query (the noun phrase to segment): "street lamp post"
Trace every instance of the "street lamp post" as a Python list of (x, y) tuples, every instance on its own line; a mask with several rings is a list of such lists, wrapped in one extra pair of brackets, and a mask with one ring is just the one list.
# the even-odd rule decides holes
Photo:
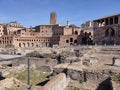
[(27, 69), (28, 73), (28, 82), (27, 80), (28, 86), (28, 90), (31, 90), (30, 79), (30, 58), (28, 56), (27, 60), (28, 70)]

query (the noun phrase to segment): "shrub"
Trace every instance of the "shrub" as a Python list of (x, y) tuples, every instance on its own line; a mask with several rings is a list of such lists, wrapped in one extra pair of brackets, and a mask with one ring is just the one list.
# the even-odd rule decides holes
[(82, 84), (83, 84), (84, 81), (83, 80), (79, 80), (79, 83)]
[(115, 75), (113, 76), (113, 80), (119, 82), (120, 84), (120, 74)]
[(75, 87), (74, 86), (72, 90), (79, 90), (79, 88)]

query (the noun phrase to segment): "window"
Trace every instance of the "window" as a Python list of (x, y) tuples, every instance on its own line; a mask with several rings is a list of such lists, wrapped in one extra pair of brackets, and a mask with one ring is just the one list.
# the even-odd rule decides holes
[(74, 40), (74, 43), (77, 43), (77, 40)]
[(118, 17), (115, 17), (114, 20), (114, 24), (118, 24)]
[(19, 43), (19, 47), (21, 47), (21, 43)]
[(110, 18), (110, 25), (114, 24), (113, 23), (113, 18)]
[(66, 43), (69, 43), (69, 40), (66, 40)]
[(108, 25), (108, 19), (104, 20), (106, 21), (106, 25)]
[(70, 42), (73, 42), (73, 38), (70, 38)]
[(75, 31), (75, 35), (78, 35), (78, 33), (79, 32)]

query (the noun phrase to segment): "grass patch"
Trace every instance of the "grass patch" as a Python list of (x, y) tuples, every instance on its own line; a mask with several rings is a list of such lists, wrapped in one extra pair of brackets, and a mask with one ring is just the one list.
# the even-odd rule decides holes
[(120, 82), (120, 74), (116, 74), (118, 75), (114, 75), (112, 78), (113, 80), (118, 82), (119, 84)]
[(83, 84), (84, 81), (83, 80), (79, 80), (79, 83), (82, 84)]
[(78, 90), (80, 89), (76, 87), (72, 87), (72, 90)]
[[(50, 74), (48, 72), (44, 72), (39, 70), (31, 69), (30, 72), (30, 81), (31, 85), (35, 85), (45, 80), (47, 80), (47, 78), (46, 77)], [(21, 72), (16, 74), (17, 73), (9, 73), (11, 74), (6, 77), (14, 77), (19, 80), (22, 81), (22, 82), (27, 84), (27, 82), (28, 76), (27, 78), (28, 73), (26, 69), (25, 71)]]
[(70, 51), (63, 51), (59, 54), (62, 56), (64, 56), (69, 55)]
[(77, 87), (73, 86), (72, 86), (68, 86), (65, 90), (82, 90)]

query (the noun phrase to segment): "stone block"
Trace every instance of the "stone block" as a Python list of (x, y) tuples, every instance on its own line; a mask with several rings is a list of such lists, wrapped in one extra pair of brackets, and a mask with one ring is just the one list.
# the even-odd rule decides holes
[(120, 58), (116, 59), (115, 58), (115, 62), (114, 65), (119, 66), (120, 66)]

